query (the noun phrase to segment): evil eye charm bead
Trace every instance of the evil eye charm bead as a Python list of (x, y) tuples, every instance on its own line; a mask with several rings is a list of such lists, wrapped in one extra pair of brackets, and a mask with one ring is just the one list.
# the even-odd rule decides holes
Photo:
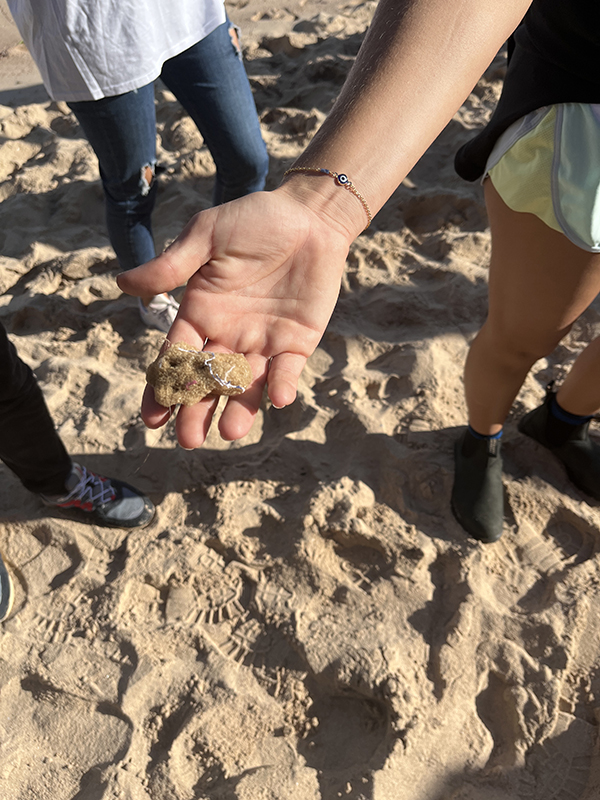
[(365, 229), (368, 228), (372, 220), (372, 215), (368, 205), (365, 199), (356, 188), (346, 174), (334, 172), (326, 168), (305, 166), (299, 166), (297, 167), (292, 167), (285, 171), (283, 177), (284, 178), (293, 173), (322, 174), (332, 177), (337, 185), (344, 187), (356, 197), (362, 205), (367, 217), (367, 225)]

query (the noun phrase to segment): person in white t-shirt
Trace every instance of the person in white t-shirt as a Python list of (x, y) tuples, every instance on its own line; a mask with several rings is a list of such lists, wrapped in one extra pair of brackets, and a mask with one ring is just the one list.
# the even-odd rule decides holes
[[(153, 81), (159, 76), (194, 120), (216, 163), (216, 177), (213, 200), (216, 205), (263, 189), (268, 168), (268, 158), (244, 66), (236, 30), (227, 17), (222, 0), (180, 0), (175, 7), (161, 0), (124, 0), (118, 4), (104, 0), (55, 0), (51, 3), (38, 3), (33, 0), (7, 0), (15, 22), (40, 71), (46, 90), (53, 99), (68, 102), (98, 158), (105, 197), (107, 226), (111, 243), (123, 270), (131, 269), (155, 257), (151, 223), (156, 194), (156, 128)], [(143, 296), (139, 302), (141, 318), (148, 325), (168, 332), (179, 306), (169, 294)]]

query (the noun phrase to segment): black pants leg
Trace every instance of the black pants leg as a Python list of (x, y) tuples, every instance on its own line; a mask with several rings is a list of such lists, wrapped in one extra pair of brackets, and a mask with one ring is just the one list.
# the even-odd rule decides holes
[(26, 488), (33, 492), (48, 494), (62, 494), (65, 490), (65, 482), (71, 470), (71, 460), (58, 436), (41, 391), (31, 370), (19, 357), (15, 348), (9, 340), (4, 328), (0, 323), (0, 458), (17, 476)]

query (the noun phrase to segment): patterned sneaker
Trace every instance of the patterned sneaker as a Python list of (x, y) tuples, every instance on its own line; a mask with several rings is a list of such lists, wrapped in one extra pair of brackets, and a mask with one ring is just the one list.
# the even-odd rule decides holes
[(1, 557), (0, 558), (0, 622), (4, 621), (9, 616), (12, 606), (14, 594), (11, 578), (9, 573)]
[(89, 471), (73, 461), (71, 474), (66, 483), (67, 494), (61, 497), (40, 495), (43, 502), (47, 505), (73, 512), (91, 523), (111, 527), (135, 528), (147, 526), (154, 518), (155, 508), (152, 502), (135, 488), (124, 482), (111, 478), (103, 477)]
[(140, 314), (142, 320), (147, 327), (152, 327), (167, 333), (175, 320), (180, 305), (169, 295), (162, 294), (154, 297), (148, 305), (144, 306), (140, 298), (138, 301)]

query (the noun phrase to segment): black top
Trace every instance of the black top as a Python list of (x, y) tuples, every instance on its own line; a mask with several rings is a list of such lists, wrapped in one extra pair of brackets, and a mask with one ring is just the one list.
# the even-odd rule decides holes
[(460, 148), (455, 159), (455, 168), (460, 176), (471, 181), (480, 178), (496, 141), (506, 128), (522, 116), (542, 106), (567, 102), (600, 103), (600, 0), (534, 0), (523, 20), (509, 41), (508, 56), (508, 67), (500, 100), (488, 124), (476, 137)]

